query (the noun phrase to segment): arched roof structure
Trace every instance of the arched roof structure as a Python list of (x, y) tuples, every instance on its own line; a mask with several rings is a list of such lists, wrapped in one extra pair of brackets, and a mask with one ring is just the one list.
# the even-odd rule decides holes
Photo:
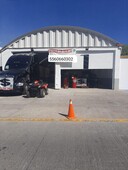
[(116, 45), (118, 42), (102, 34), (92, 30), (74, 26), (48, 26), (50, 27), (45, 27), (28, 33), (21, 36), (17, 38), (5, 46), (2, 50), (9, 48), (13, 49), (14, 48), (60, 48), (58, 47), (63, 48), (65, 47), (68, 48), (76, 47), (74, 48), (85, 47), (111, 47), (116, 46)]

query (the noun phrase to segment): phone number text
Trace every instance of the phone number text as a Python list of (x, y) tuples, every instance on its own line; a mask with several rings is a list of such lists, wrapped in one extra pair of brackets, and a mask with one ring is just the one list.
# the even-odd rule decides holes
[(48, 61), (51, 62), (73, 62), (74, 60), (74, 58), (72, 57), (49, 57)]

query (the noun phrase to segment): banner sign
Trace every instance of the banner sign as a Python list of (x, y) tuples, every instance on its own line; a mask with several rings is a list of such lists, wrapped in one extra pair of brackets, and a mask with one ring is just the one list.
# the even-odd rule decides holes
[(77, 62), (77, 56), (75, 55), (76, 51), (75, 49), (50, 49), (49, 51), (48, 62)]

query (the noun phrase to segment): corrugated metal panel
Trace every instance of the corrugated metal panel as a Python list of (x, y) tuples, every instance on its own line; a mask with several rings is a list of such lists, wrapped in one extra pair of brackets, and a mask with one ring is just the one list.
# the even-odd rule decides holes
[[(82, 29), (82, 28), (77, 30), (74, 29), (78, 27), (57, 27), (60, 29), (58, 29), (55, 27), (51, 27), (51, 30), (50, 27), (47, 31), (47, 29), (41, 30), (27, 34), (24, 36), (17, 39), (8, 45), (9, 48), (30, 48), (32, 47), (37, 48), (41, 47), (39, 48), (61, 47), (102, 47), (113, 46), (115, 42), (99, 33), (98, 33), (91, 31)], [(66, 29), (63, 29), (64, 28)]]
[(69, 32), (69, 47), (74, 47), (74, 33), (70, 31)]
[(68, 32), (64, 30), (61, 32), (57, 30), (56, 32), (52, 31), (47, 32), (45, 31), (42, 33), (33, 34), (29, 36), (23, 37), (25, 38), (20, 39), (16, 42), (15, 42), (9, 46), (13, 47), (11, 48), (20, 48), (37, 47), (82, 47), (87, 46), (92, 47), (96, 47), (103, 46), (101, 47), (110, 46), (113, 44), (109, 43), (103, 39), (99, 39), (99, 38), (90, 34), (87, 35), (83, 33), (80, 33), (76, 31), (75, 33), (70, 31)]
[(55, 43), (56, 41), (55, 46), (56, 47), (61, 47), (62, 42), (61, 41), (61, 36), (62, 38), (61, 33), (59, 30), (56, 30), (55, 35), (56, 33), (55, 39)]

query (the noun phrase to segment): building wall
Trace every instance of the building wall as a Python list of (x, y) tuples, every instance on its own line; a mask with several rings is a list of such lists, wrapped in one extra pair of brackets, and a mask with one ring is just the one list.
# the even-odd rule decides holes
[[(105, 69), (112, 70), (112, 75), (108, 76), (107, 77), (110, 77), (112, 80), (112, 88), (115, 89), (119, 89), (119, 76), (120, 62), (119, 64), (120, 54), (121, 50), (117, 48), (92, 48), (87, 51), (82, 49), (83, 50), (77, 50), (77, 63), (57, 63), (55, 66), (57, 70), (55, 71), (59, 73), (57, 76), (59, 75), (60, 77), (56, 77), (56, 88), (59, 89), (61, 88), (61, 76), (60, 73), (62, 69), (83, 69), (83, 63), (84, 55), (89, 54), (89, 69)], [(104, 72), (104, 77), (106, 78), (106, 76)], [(109, 71), (105, 73), (107, 74)], [(79, 52), (79, 56), (78, 54)]]
[(29, 51), (30, 53), (31, 49), (6, 49), (6, 50), (2, 52), (0, 56), (1, 56), (1, 60), (0, 58), (2, 68), (3, 70), (7, 61), (13, 54), (13, 52), (20, 52), (24, 51), (22, 52)]
[(5, 50), (2, 54), (1, 52), (1, 59), (2, 69), (4, 69), (6, 63), (9, 58), (12, 54), (11, 50), (9, 49)]
[(81, 55), (77, 55), (77, 62), (71, 63), (72, 62), (66, 63), (60, 63), (60, 69), (83, 69), (83, 56)]
[(113, 60), (114, 58), (113, 67), (113, 89), (118, 90), (119, 88), (119, 82), (120, 76), (119, 78), (120, 72), (120, 62), (121, 48), (117, 48), (114, 52), (114, 56)]
[(119, 89), (124, 90), (128, 90), (128, 58), (121, 58), (120, 61), (120, 78), (119, 85)]
[(106, 53), (104, 52), (100, 53), (96, 53), (92, 54), (89, 55), (89, 69), (113, 69), (113, 53), (107, 52)]

